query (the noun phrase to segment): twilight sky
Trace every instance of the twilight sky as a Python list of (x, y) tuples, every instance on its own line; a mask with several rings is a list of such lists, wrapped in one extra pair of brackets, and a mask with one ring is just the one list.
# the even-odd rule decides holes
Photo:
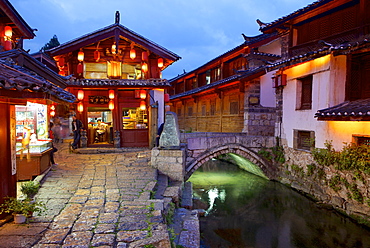
[(188, 72), (243, 43), (242, 33), (248, 36), (254, 36), (260, 34), (256, 18), (268, 23), (293, 12), (314, 2), (314, 0), (156, 0), (138, 0), (134, 1), (120, 0), (9, 0), (14, 7), (31, 28), (37, 29), (36, 36), (33, 40), (25, 40), (24, 45), (25, 50), (31, 49), (30, 53), (36, 52), (56, 34), (59, 42), (63, 43), (112, 24), (115, 22), (115, 12), (119, 10), (121, 15), (120, 23), (135, 32), (177, 54), (182, 58), (163, 71), (163, 78), (170, 79), (184, 72)]

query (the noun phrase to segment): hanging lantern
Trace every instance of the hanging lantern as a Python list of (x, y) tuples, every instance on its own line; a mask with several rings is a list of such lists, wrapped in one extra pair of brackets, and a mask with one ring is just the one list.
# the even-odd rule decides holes
[(50, 116), (53, 117), (55, 116), (55, 111), (53, 110), (50, 111)]
[(130, 53), (130, 57), (133, 61), (136, 57), (136, 52), (134, 48), (131, 48)]
[(108, 106), (108, 107), (111, 111), (114, 110), (114, 101), (112, 100), (110, 100)]
[(78, 90), (77, 97), (78, 100), (82, 101), (84, 98), (84, 91), (82, 90)]
[(111, 99), (111, 100), (115, 98), (115, 94), (114, 90), (109, 90), (108, 93), (109, 99)]
[(146, 90), (140, 90), (140, 98), (144, 100), (145, 98), (146, 100)]
[(84, 61), (84, 51), (83, 53), (82, 48), (78, 53), (77, 59), (79, 59), (77, 60), (81, 62)]
[(13, 37), (12, 36), (12, 27), (8, 26), (5, 26), (4, 29), (4, 35), (9, 38)]
[(82, 74), (83, 72), (83, 64), (81, 63), (80, 62), (77, 66), (77, 72), (78, 74)]
[(146, 108), (146, 104), (144, 100), (143, 99), (140, 103), (140, 108), (141, 110), (145, 110)]
[(147, 63), (144, 62), (142, 65), (142, 70), (145, 74), (148, 70), (148, 66)]
[(82, 113), (84, 109), (83, 104), (82, 102), (78, 102), (77, 107), (77, 111), (80, 113)]
[(165, 65), (164, 64), (163, 58), (158, 58), (158, 67), (161, 68)]
[(51, 110), (55, 110), (55, 106), (53, 105), (51, 105), (50, 108)]
[(94, 59), (97, 63), (100, 59), (100, 52), (97, 50), (95, 50), (94, 53)]
[(7, 51), (12, 49), (12, 44), (11, 40), (5, 40), (4, 43), (4, 49)]
[(143, 51), (142, 54), (142, 59), (143, 61), (147, 61), (148, 59), (148, 53), (145, 51)]
[(114, 43), (113, 45), (112, 43), (111, 52), (112, 54), (116, 54), (116, 43)]
[(170, 98), (169, 94), (165, 93), (167, 94), (164, 94), (164, 101), (165, 103), (170, 102)]

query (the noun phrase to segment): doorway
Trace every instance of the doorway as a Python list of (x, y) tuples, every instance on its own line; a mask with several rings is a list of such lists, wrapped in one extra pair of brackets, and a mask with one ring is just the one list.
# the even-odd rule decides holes
[(88, 107), (87, 117), (88, 119), (88, 128), (87, 132), (88, 140), (88, 145), (93, 146), (100, 146), (113, 145), (113, 116), (112, 111), (107, 108), (101, 107)]

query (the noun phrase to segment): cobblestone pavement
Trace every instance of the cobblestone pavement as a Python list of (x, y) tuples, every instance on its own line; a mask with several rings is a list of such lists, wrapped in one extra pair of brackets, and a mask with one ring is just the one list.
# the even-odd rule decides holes
[(148, 165), (150, 158), (150, 149), (132, 152), (96, 154), (80, 154), (70, 153), (67, 143), (58, 144), (59, 151), (55, 155), (55, 160), (58, 165), (54, 165), (44, 179), (36, 199), (41, 200), (47, 205), (46, 214), (40, 217), (32, 217), (28, 224), (20, 225), (8, 223), (0, 227), (0, 247), (33, 247), (37, 248), (70, 247), (82, 248), (95, 247), (170, 247), (168, 232), (161, 213), (164, 204), (157, 200), (150, 200), (150, 195), (156, 183), (157, 171)]

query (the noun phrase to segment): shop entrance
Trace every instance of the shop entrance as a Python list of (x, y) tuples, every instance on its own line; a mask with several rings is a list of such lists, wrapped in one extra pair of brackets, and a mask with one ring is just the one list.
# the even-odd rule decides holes
[(87, 118), (88, 116), (88, 128), (87, 132), (88, 140), (88, 145), (92, 146), (99, 145), (113, 145), (113, 118), (112, 111), (107, 108), (101, 107), (88, 107)]

